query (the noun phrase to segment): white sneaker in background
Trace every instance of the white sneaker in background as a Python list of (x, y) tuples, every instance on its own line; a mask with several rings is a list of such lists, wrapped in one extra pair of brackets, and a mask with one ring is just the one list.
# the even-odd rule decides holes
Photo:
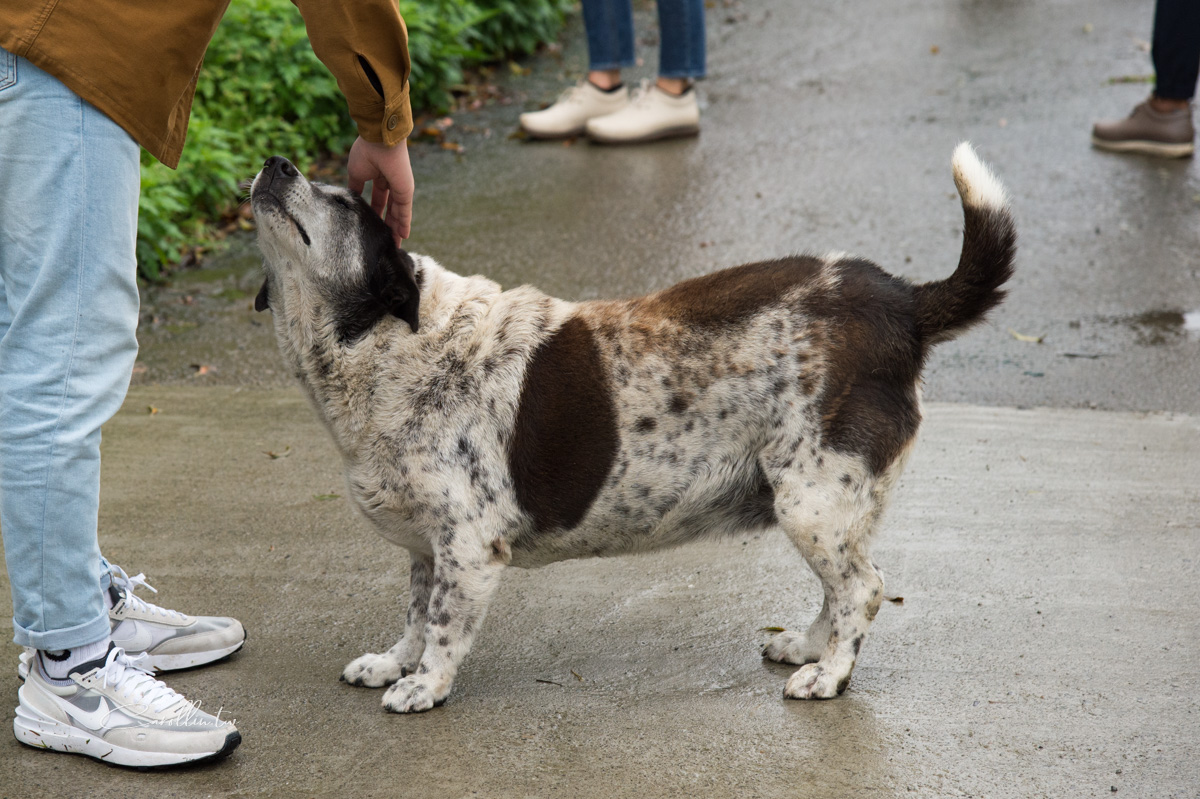
[(215, 760), (228, 755), (240, 744), (241, 737), (233, 723), (200, 710), (198, 706), (153, 677), (143, 665), (144, 656), (129, 658), (120, 647), (111, 646), (106, 655), (74, 669), (66, 680), (53, 680), (47, 677), (35, 653), (26, 680), (18, 692), (19, 702), (13, 724), (16, 740), (31, 747), (83, 755), (114, 764), (145, 769)]
[(629, 93), (626, 86), (610, 91), (601, 90), (586, 79), (579, 84), (564, 91), (553, 105), (543, 110), (521, 114), (519, 118), (521, 128), (530, 136), (536, 138), (564, 138), (582, 134), (589, 120), (597, 117), (611, 114), (625, 107), (629, 101)]
[(602, 143), (637, 143), (667, 138), (696, 135), (699, 131), (699, 107), (694, 87), (690, 88), (681, 95), (673, 95), (644, 80), (640, 88), (634, 92), (630, 102), (621, 110), (609, 115), (591, 119), (586, 126), (587, 135), (594, 141)]

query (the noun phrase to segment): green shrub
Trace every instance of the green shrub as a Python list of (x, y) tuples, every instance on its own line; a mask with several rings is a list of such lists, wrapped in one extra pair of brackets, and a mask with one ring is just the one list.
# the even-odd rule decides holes
[[(137, 253), (142, 276), (157, 280), (164, 266), (177, 263), (188, 249), (205, 239), (205, 225), (234, 209), (239, 198), (238, 183), (253, 175), (268, 154), (287, 154), (303, 170), (315, 159), (345, 152), (357, 134), (335, 80), (311, 51), (300, 15), (289, 0), (234, 0), (208, 49), (198, 83), (186, 147), (177, 170), (169, 170), (143, 151)], [(451, 87), (462, 82), (464, 69), (512, 56), (528, 54), (557, 35), (572, 0), (399, 0), (400, 11), (408, 27), (412, 71), (410, 87), (414, 110), (444, 111), (452, 102)]]

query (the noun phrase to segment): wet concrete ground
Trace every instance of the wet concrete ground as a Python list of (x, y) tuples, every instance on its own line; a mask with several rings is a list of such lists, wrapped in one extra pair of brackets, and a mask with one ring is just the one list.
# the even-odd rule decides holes
[[(407, 584), (404, 554), (374, 536), (345, 503), (336, 455), (279, 363), (268, 320), (248, 308), (258, 284), (255, 255), (240, 242), (200, 271), (144, 295), (142, 357), (129, 402), (106, 429), (102, 545), (111, 559), (148, 574), (168, 607), (241, 616), (252, 636), (245, 650), (226, 664), (173, 676), (170, 684), (237, 719), (246, 743), (227, 763), (193, 771), (141, 776), (0, 741), (0, 796), (168, 795), (944, 797), (1200, 796), (1197, 542), (1200, 526), (1200, 333), (1185, 329), (1200, 304), (1200, 183), (1195, 162), (1112, 156), (1088, 148), (1091, 120), (1124, 114), (1150, 87), (1108, 80), (1148, 74), (1149, 3), (901, 0), (846, 3), (767, 0), (709, 8), (710, 69), (700, 138), (629, 149), (510, 140), (517, 113), (552, 98), (584, 65), (577, 23), (562, 57), (537, 58), (533, 74), (504, 81), (513, 103), (458, 115), (447, 135), (465, 148), (459, 156), (429, 144), (413, 147), (419, 189), (412, 247), (454, 268), (575, 298), (637, 294), (727, 265), (799, 251), (850, 250), (919, 281), (948, 275), (959, 256), (961, 214), (947, 166), (955, 142), (970, 138), (1011, 189), (1022, 245), (1010, 298), (987, 325), (937, 350), (927, 373), (928, 424), (875, 549), (897, 603), (885, 603), (845, 696), (817, 704), (781, 700), (788, 669), (761, 661), (762, 627), (804, 625), (819, 607), (817, 583), (781, 535), (703, 545), (653, 556), (570, 563), (508, 575), (447, 706), (416, 718), (384, 714), (377, 693), (336, 682), (345, 661), (392, 644)], [(16, 674), (0, 669), (0, 696), (16, 697)]]

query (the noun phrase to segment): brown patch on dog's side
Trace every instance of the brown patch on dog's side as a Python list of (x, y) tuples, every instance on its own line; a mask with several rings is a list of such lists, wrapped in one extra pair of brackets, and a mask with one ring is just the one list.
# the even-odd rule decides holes
[(607, 374), (591, 328), (577, 315), (567, 320), (534, 354), (526, 371), (509, 452), (509, 460), (518, 506), (532, 518), (536, 532), (572, 528), (581, 521), (600, 490), (610, 470), (618, 448), (617, 418)]

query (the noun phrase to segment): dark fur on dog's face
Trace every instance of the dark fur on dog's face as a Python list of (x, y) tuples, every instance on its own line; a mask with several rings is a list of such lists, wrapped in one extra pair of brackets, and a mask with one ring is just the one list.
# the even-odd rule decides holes
[[(412, 257), (395, 247), (390, 230), (361, 197), (340, 187), (308, 182), (288, 160), (272, 156), (251, 185), (252, 205), (259, 228), (260, 245), (269, 271), (255, 302), (256, 309), (261, 311), (274, 304), (289, 301), (289, 295), (308, 293), (314, 288), (319, 297), (291, 297), (291, 301), (324, 302), (337, 310), (334, 320), (339, 340), (355, 341), (387, 314), (407, 322), (414, 334), (418, 330), (420, 291), (414, 273)], [(309, 274), (291, 274), (295, 270), (308, 270)]]

